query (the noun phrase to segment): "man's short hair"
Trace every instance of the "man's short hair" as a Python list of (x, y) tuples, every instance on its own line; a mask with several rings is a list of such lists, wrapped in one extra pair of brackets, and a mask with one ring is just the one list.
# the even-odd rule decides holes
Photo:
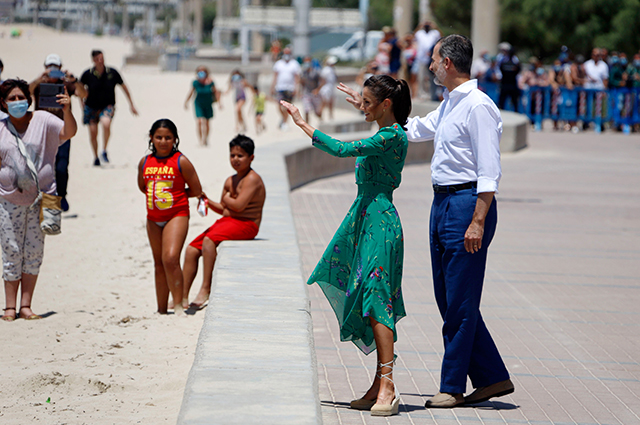
[(456, 34), (452, 34), (442, 38), (438, 42), (440, 46), (439, 53), (442, 59), (449, 58), (458, 72), (462, 74), (470, 75), (473, 56), (473, 47), (470, 39), (464, 36)]
[(242, 134), (238, 134), (235, 138), (230, 141), (229, 145), (230, 149), (236, 146), (240, 147), (242, 149), (250, 156), (254, 154), (255, 145), (252, 139)]
[(97, 50), (92, 50), (91, 53), (91, 57), (94, 58), (99, 55), (103, 53), (101, 50), (99, 50), (95, 49)]

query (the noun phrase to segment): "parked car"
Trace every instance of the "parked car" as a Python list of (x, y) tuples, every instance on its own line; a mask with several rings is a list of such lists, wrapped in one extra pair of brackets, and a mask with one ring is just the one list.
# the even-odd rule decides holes
[(362, 43), (364, 34), (363, 31), (357, 31), (343, 44), (340, 46), (334, 47), (328, 50), (328, 54), (335, 56), (341, 61), (359, 61), (371, 59), (377, 54), (377, 47), (380, 41), (383, 37), (383, 31), (367, 31), (363, 50)]

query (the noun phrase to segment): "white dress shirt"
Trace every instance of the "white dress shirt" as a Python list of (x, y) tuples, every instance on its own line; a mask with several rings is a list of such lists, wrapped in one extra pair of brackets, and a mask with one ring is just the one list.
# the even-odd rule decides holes
[(454, 185), (477, 181), (477, 193), (498, 192), (498, 186), (501, 176), (500, 154), (499, 145), (502, 132), (502, 121), (499, 110), (491, 99), (477, 88), (477, 80), (470, 80), (458, 86), (450, 93), (445, 88), (443, 101), (436, 110), (423, 117), (416, 117), (409, 119), (406, 134), (410, 142), (422, 142), (434, 139), (434, 153), (431, 163), (431, 176), (433, 185)]

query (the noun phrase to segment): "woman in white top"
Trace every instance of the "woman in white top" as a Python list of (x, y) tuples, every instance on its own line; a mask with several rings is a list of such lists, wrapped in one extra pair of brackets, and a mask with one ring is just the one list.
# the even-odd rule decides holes
[[(28, 112), (32, 100), (27, 81), (12, 79), (3, 82), (0, 86), (0, 109), (10, 116), (0, 121), (0, 242), (2, 249), (5, 302), (3, 321), (12, 321), (19, 317), (29, 320), (40, 319), (31, 309), (31, 302), (44, 252), (44, 235), (40, 228), (40, 192), (55, 194), (54, 163), (58, 147), (76, 134), (77, 124), (70, 110), (70, 99), (68, 93), (60, 94), (57, 101), (63, 108), (63, 120), (46, 111)], [(37, 181), (26, 161), (25, 154), (29, 157), (37, 173)], [(18, 289), (22, 289), (19, 307), (17, 301)], [(18, 136), (22, 141), (25, 152), (21, 152)]]

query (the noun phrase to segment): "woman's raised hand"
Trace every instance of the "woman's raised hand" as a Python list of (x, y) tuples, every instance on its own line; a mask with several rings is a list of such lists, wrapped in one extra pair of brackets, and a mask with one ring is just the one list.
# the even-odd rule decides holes
[(361, 107), (362, 102), (362, 98), (360, 94), (355, 90), (349, 87), (343, 83), (338, 83), (340, 84), (336, 88), (351, 97), (346, 97), (346, 101), (352, 104), (358, 111)]
[(295, 124), (299, 126), (303, 126), (306, 123), (302, 117), (297, 107), (294, 105), (290, 103), (283, 100), (281, 100), (280, 103), (288, 112), (289, 114), (292, 118)]
[(64, 89), (64, 93), (60, 94), (57, 95), (57, 103), (61, 105), (62, 105), (63, 110), (69, 110), (71, 101), (65, 85)]

